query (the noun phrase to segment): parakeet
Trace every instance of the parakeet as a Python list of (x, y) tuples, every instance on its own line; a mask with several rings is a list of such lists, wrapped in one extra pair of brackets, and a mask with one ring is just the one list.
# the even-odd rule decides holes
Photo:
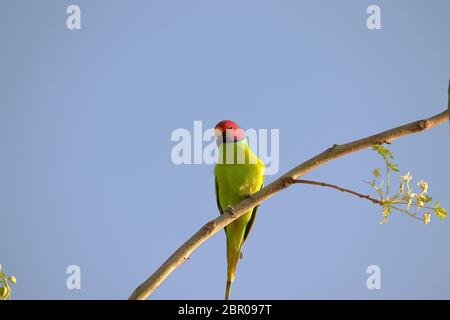
[[(215, 126), (216, 141), (219, 149), (219, 160), (214, 169), (216, 198), (219, 211), (221, 215), (230, 207), (235, 205), (245, 198), (257, 192), (263, 187), (265, 165), (251, 150), (244, 132), (237, 124), (229, 120), (223, 120)], [(227, 277), (225, 299), (228, 299), (230, 295), (231, 284), (234, 280), (237, 262), (241, 254), (242, 247), (249, 234), (254, 222), (256, 216), (257, 206), (227, 226), (225, 227), (227, 251)]]

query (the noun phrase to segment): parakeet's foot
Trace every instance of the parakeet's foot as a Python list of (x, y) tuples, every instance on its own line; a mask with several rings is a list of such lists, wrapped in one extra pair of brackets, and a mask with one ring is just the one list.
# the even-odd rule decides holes
[(232, 217), (235, 218), (236, 216), (236, 214), (234, 208), (230, 206), (228, 206), (225, 211), (226, 212)]
[(253, 194), (249, 194), (248, 196), (247, 194), (247, 198), (253, 200), (255, 200), (255, 196), (254, 198)]
[(244, 258), (243, 255), (242, 250), (239, 255), (239, 259), (242, 260)]

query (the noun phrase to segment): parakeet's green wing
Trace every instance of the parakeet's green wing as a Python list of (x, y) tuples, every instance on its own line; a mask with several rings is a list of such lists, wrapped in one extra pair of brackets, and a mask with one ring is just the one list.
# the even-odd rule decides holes
[[(223, 213), (223, 212), (220, 202), (219, 197), (219, 193), (217, 177), (215, 177), (215, 191), (217, 206), (221, 216)], [(224, 230), (226, 233), (226, 227), (225, 225)]]
[(222, 210), (219, 198), (219, 193), (217, 177), (215, 177), (215, 191), (217, 206), (219, 211), (221, 215), (223, 214), (223, 210)]
[[(254, 221), (256, 217), (257, 211), (259, 206), (257, 206), (253, 208), (252, 214), (250, 219), (248, 223), (247, 224), (244, 235), (243, 242), (243, 244), (246, 240), (249, 234), (254, 223)], [(264, 184), (263, 182), (261, 185), (260, 191), (263, 188)]]

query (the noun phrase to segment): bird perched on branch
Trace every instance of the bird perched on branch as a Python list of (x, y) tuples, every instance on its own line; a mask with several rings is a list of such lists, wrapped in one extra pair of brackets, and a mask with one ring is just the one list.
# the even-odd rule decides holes
[[(237, 124), (229, 120), (225, 120), (218, 123), (215, 127), (216, 140), (219, 150), (219, 159), (214, 171), (215, 175), (215, 186), (217, 205), (221, 215), (228, 210), (232, 212), (232, 207), (247, 197), (257, 192), (263, 187), (265, 165), (250, 148), (244, 132)], [(256, 216), (257, 206), (225, 227), (226, 238), (227, 242), (227, 281), (226, 286), (225, 299), (229, 299), (230, 294), (231, 284), (234, 281), (237, 263), (241, 253), (242, 247), (249, 234), (254, 222)]]

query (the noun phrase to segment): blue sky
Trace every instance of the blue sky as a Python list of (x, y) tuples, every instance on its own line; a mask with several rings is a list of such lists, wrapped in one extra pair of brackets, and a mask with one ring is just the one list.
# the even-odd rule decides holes
[[(450, 75), (450, 3), (446, 1), (254, 1), (76, 1), (81, 9), (81, 30), (66, 29), (66, 8), (75, 2), (67, 1), (0, 1), (0, 248), (0, 262), (7, 274), (14, 274), (18, 281), (13, 287), (14, 299), (124, 299), (180, 245), (204, 223), (218, 215), (215, 201), (212, 165), (173, 165), (170, 156), (174, 143), (169, 137), (175, 128), (193, 129), (194, 120), (201, 120), (206, 128), (223, 119), (233, 119), (245, 128), (280, 129), (280, 174), (336, 143), (343, 143), (443, 111), (447, 101), (447, 86)], [(283, 191), (263, 204), (238, 268), (231, 296), (236, 299), (333, 299), (450, 298), (450, 224), (434, 219), (428, 226), (400, 214), (393, 215), (388, 224), (380, 225), (380, 210), (368, 202), (320, 187), (298, 185)], [(398, 139), (390, 147), (402, 172), (411, 171), (415, 182), (425, 178), (430, 184), (430, 194), (450, 208), (449, 180), (450, 168), (449, 127), (446, 123), (427, 132)], [(174, 272), (151, 297), (155, 299), (222, 299), (226, 280), (225, 235), (221, 231), (193, 253), (190, 260)], [(304, 177), (336, 184), (367, 193), (371, 190), (363, 181), (369, 179), (373, 168), (383, 165), (373, 151), (362, 151), (329, 163)], [(77, 264), (81, 269), (81, 290), (66, 289), (66, 267)], [(380, 5), (382, 30), (368, 30), (366, 8), (372, 4)], [(367, 290), (366, 267), (377, 264), (381, 270), (381, 290)]]

